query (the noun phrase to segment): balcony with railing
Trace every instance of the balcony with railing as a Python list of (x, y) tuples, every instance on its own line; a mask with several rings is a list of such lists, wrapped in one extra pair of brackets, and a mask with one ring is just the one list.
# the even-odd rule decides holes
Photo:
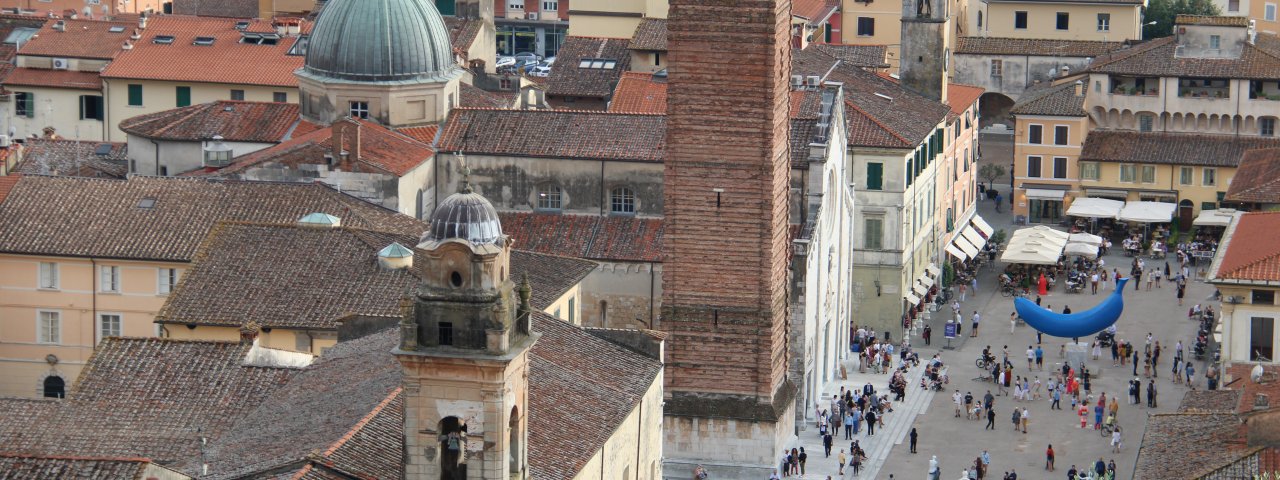
[(1210, 99), (1231, 99), (1231, 80), (1223, 78), (1185, 78), (1179, 78), (1178, 97), (1183, 98)]

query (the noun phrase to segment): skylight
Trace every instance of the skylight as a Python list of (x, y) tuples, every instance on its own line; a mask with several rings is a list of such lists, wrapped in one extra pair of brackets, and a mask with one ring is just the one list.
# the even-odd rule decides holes
[(579, 63), (579, 68), (611, 70), (617, 67), (617, 61), (613, 59), (595, 58), (582, 58)]
[(250, 21), (238, 21), (235, 25), (235, 29), (243, 31), (244, 30), (250, 25)]
[(117, 25), (118, 26), (113, 26), (109, 28), (109, 32), (114, 33), (119, 33), (124, 32), (125, 28), (125, 27)]
[(143, 198), (138, 201), (137, 208), (146, 209), (153, 208), (157, 200), (153, 198)]
[(175, 37), (171, 35), (158, 35), (153, 38), (153, 43), (158, 44), (165, 44), (165, 45), (174, 43)]
[(105, 156), (111, 154), (113, 147), (111, 144), (104, 143), (99, 145), (95, 148), (94, 154), (98, 156)]
[(8, 36), (4, 39), (3, 43), (8, 44), (17, 44), (26, 43), (34, 35), (38, 32), (38, 28), (26, 27), (15, 27)]
[(192, 45), (207, 46), (213, 45), (215, 41), (215, 37), (196, 37), (194, 41)]

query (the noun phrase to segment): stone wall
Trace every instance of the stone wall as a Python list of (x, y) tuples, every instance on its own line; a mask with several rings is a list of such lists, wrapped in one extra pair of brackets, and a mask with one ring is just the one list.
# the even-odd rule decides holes
[[(465, 156), (465, 163), (470, 172), (470, 181), (474, 189), (485, 196), (499, 210), (531, 211), (537, 207), (538, 187), (556, 185), (562, 189), (562, 212), (571, 213), (609, 214), (611, 190), (620, 187), (628, 188), (635, 192), (637, 216), (658, 216), (663, 214), (663, 164), (650, 162), (640, 162), (499, 156), (473, 154)], [(458, 158), (451, 154), (442, 153), (436, 156), (440, 163), (436, 182), (442, 192), (455, 192), (461, 187), (463, 167)]]
[(582, 326), (614, 328), (658, 328), (654, 317), (661, 311), (662, 291), (662, 265), (657, 263), (602, 262), (582, 281), (581, 296)]
[[(239, 179), (260, 181), (299, 182), (309, 183), (318, 180), (335, 187), (348, 194), (394, 210), (400, 210), (399, 185), (399, 178), (389, 174), (333, 171), (324, 165), (306, 164), (300, 165), (296, 168), (286, 168), (269, 162), (259, 166), (246, 169), (237, 175)], [(417, 199), (406, 199), (412, 201)]]

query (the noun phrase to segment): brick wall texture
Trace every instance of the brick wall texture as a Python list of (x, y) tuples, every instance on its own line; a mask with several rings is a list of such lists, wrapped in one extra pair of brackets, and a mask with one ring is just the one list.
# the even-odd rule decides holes
[(787, 231), (789, 69), (792, 55), (789, 42), (790, 0), (671, 0), (669, 21), (669, 79), (667, 151), (665, 166), (665, 240), (663, 272), (663, 329), (669, 332), (665, 378), (669, 393), (715, 393), (758, 398), (760, 403), (770, 403), (784, 380), (786, 364), (786, 284), (789, 253)]

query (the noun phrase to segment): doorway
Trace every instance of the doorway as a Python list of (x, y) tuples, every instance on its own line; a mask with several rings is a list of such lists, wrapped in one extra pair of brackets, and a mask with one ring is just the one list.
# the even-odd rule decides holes
[(1194, 218), (1194, 206), (1193, 202), (1187, 199), (1183, 199), (1178, 204), (1178, 210), (1179, 226), (1182, 231), (1190, 231)]

